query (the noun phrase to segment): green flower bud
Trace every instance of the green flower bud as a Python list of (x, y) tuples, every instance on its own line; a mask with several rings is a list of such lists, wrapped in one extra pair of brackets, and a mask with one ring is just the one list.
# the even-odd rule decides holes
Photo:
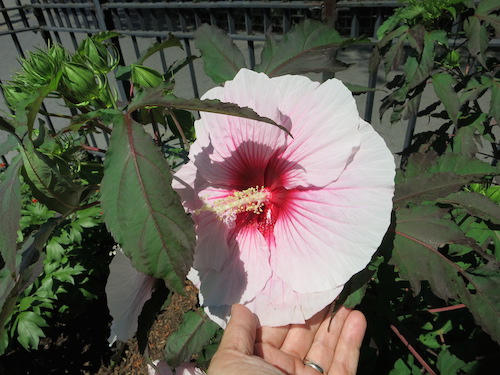
[(99, 84), (96, 81), (96, 77), (91, 69), (83, 65), (75, 63), (63, 63), (63, 73), (60, 86), (60, 90), (64, 97), (71, 102), (78, 105), (81, 104), (85, 104), (99, 96), (100, 92)]
[(63, 62), (68, 61), (68, 56), (65, 49), (61, 46), (57, 44), (54, 44), (49, 48), (48, 53), (52, 58), (58, 70), (60, 68), (63, 63)]
[(140, 88), (151, 87), (158, 87), (164, 82), (161, 74), (155, 70), (148, 67), (142, 65), (132, 64), (131, 67), (131, 80), (134, 85)]
[(451, 50), (447, 55), (445, 59), (446, 63), (447, 66), (452, 67), (457, 67), (459, 64), (460, 59), (460, 55), (458, 51), (456, 50)]
[(3, 92), (4, 92), (4, 96), (10, 108), (15, 109), (18, 105), (20, 103), (27, 100), (30, 96), (34, 95), (32, 87), (18, 84), (14, 83), (10, 83), (12, 84), (2, 86)]
[(48, 54), (48, 52), (41, 51), (34, 53), (28, 51), (28, 58), (21, 60), (22, 68), (24, 72), (17, 77), (20, 80), (38, 86), (44, 86), (49, 84), (53, 77), (57, 74), (59, 67), (56, 63), (53, 57)]
[(109, 48), (106, 44), (96, 41), (90, 37), (81, 43), (75, 56), (75, 62), (87, 65), (95, 72), (101, 74), (105, 74), (114, 69), (118, 64), (118, 60), (116, 48), (110, 44)]
[(110, 87), (109, 89), (102, 89), (100, 92), (99, 96), (94, 100), (93, 100), (91, 104), (96, 107), (114, 108), (115, 104), (118, 100), (118, 94), (116, 90)]

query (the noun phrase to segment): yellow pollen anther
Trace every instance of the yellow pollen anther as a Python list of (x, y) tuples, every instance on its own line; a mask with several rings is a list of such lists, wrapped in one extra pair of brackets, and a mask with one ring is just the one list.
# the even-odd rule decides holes
[(269, 200), (270, 193), (263, 187), (256, 186), (242, 191), (235, 191), (232, 195), (210, 202), (206, 202), (206, 207), (204, 208), (216, 213), (220, 220), (230, 223), (235, 220), (237, 213), (248, 212), (258, 214), (262, 213), (264, 208), (265, 203)]

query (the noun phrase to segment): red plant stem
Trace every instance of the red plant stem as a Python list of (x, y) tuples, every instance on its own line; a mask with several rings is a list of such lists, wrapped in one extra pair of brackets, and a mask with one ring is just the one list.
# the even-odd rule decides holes
[(105, 153), (106, 152), (105, 150), (94, 147), (89, 146), (84, 144), (83, 146), (82, 144), (82, 148), (90, 151), (93, 151)]
[(395, 326), (391, 324), (390, 327), (391, 329), (402, 342), (414, 356), (417, 360), (425, 369), (429, 374), (433, 375), (437, 375), (436, 373), (430, 366), (418, 353), (413, 347), (399, 331)]
[(189, 146), (188, 141), (177, 118), (176, 117), (174, 112), (170, 110), (167, 109), (166, 111), (171, 117), (177, 129), (180, 134), (182, 141), (184, 145), (184, 149), (188, 151), (189, 150)]
[(438, 308), (431, 309), (427, 310), (427, 312), (432, 313), (436, 313), (454, 310), (463, 308), (467, 308), (465, 304), (456, 304), (458, 305), (449, 306)]
[(79, 210), (83, 210), (94, 206), (100, 204), (100, 201), (95, 201), (84, 205), (80, 207), (79, 206)]

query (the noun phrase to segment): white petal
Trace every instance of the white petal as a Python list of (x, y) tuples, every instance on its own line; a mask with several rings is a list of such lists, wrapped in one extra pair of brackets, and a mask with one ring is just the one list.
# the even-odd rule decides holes
[(363, 124), (362, 129), (363, 140), (359, 151), (338, 180), (324, 188), (312, 190), (297, 190), (290, 193), (290, 198), (284, 213), (275, 224), (276, 250), (272, 252), (272, 267), (280, 278), (289, 284), (296, 292), (309, 293), (319, 292), (342, 286), (353, 275), (365, 267), (380, 244), (390, 222), (394, 184), (394, 159), (381, 139), (368, 124)]
[(135, 336), (138, 324), (137, 320), (142, 310), (144, 303), (151, 298), (151, 295), (156, 279), (143, 274), (137, 271), (132, 265), (128, 257), (127, 258), (120, 248), (110, 263), (110, 272), (105, 289), (107, 297), (109, 310), (113, 320), (111, 328), (110, 343), (116, 340), (124, 342)]
[(262, 326), (281, 326), (289, 324), (303, 324), (308, 319), (334, 301), (334, 300), (342, 290), (342, 287), (315, 293), (298, 293), (292, 290), (290, 286), (274, 275), (263, 292), (259, 293), (254, 300), (245, 305), (257, 315)]
[[(264, 239), (258, 230), (252, 227), (246, 227), (240, 230), (235, 230), (229, 237), (229, 243), (230, 255), (219, 271), (206, 267), (195, 259), (194, 267), (198, 272), (198, 276), (200, 280), (200, 292), (205, 306), (212, 306), (231, 305), (235, 303), (244, 303), (250, 300), (264, 288), (267, 281), (271, 275), (271, 270), (269, 266), (269, 252)], [(202, 249), (208, 253), (212, 254), (211, 249)]]

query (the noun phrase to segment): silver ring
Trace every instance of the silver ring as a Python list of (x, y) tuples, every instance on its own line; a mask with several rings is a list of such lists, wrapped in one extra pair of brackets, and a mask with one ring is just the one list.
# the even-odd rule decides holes
[(324, 374), (324, 370), (317, 364), (307, 359), (304, 359), (303, 364), (312, 368), (322, 374)]

